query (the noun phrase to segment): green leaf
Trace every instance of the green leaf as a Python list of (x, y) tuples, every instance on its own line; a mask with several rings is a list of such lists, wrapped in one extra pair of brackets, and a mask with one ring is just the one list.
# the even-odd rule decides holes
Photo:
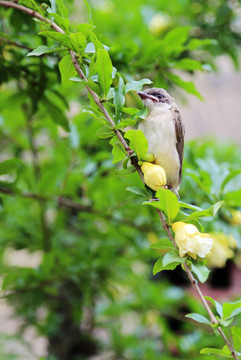
[(200, 354), (215, 355), (221, 356), (227, 358), (233, 358), (230, 352), (228, 353), (220, 349), (212, 348), (203, 348), (202, 350), (201, 348)]
[(19, 0), (18, 3), (23, 5), (29, 8), (33, 9), (37, 11), (39, 11), (39, 7), (34, 0)]
[(144, 190), (138, 187), (129, 187), (127, 188), (126, 189), (126, 190), (141, 196), (147, 197), (148, 195), (148, 193)]
[(115, 105), (115, 119), (117, 123), (120, 119), (121, 112), (124, 106), (125, 102), (125, 85), (123, 80), (121, 76), (118, 73), (119, 78), (119, 82), (117, 86), (115, 87), (114, 92), (114, 97), (113, 101)]
[(135, 167), (131, 165), (124, 169), (120, 169), (116, 171), (116, 175), (120, 176), (124, 176), (129, 175), (135, 172), (136, 171)]
[(172, 64), (172, 67), (176, 69), (181, 69), (189, 71), (200, 70), (198, 71), (203, 71), (202, 63), (196, 60), (188, 58), (183, 58), (179, 60)]
[(86, 86), (87, 86), (93, 90), (96, 94), (100, 96), (101, 94), (100, 88), (99, 85), (91, 80), (86, 81), (80, 78), (80, 77), (75, 76), (68, 79), (75, 82), (79, 82)]
[(56, 47), (51, 49), (44, 45), (42, 45), (40, 46), (27, 54), (28, 58), (30, 56), (41, 56), (43, 54), (52, 53), (56, 51), (62, 50), (62, 48), (58, 47)]
[(61, 27), (65, 32), (68, 32), (69, 30), (70, 24), (70, 20), (67, 18), (65, 18), (56, 13), (48, 13), (53, 16), (55, 21), (57, 25)]
[(204, 296), (204, 298), (212, 303), (215, 307), (217, 312), (221, 319), (223, 316), (223, 309), (221, 304), (210, 297), (208, 296)]
[(58, 11), (58, 13), (62, 16), (60, 17), (67, 18), (68, 18), (68, 10), (66, 6), (64, 5), (64, 1), (62, 0), (55, 0), (57, 5)]
[(191, 27), (187, 26), (183, 27), (176, 27), (168, 32), (164, 39), (164, 40), (161, 41), (161, 50), (166, 56), (170, 56), (171, 54), (176, 55), (180, 54), (183, 50), (183, 45), (187, 40), (188, 39)]
[(90, 24), (93, 24), (92, 14), (91, 7), (87, 0), (83, 0), (86, 5), (88, 13), (88, 16)]
[(20, 160), (16, 158), (11, 158), (13, 159), (10, 159), (0, 162), (0, 175), (7, 174), (8, 174), (14, 171), (18, 171), (22, 169), (24, 167), (24, 163)]
[(197, 206), (183, 202), (184, 201), (179, 201), (179, 204), (180, 208), (183, 208), (195, 210), (202, 211), (203, 209)]
[(112, 147), (113, 163), (116, 163), (122, 160), (126, 157), (126, 154), (123, 148), (123, 147), (116, 136), (114, 136), (109, 143), (111, 144), (113, 148)]
[[(183, 218), (183, 221), (187, 222), (188, 221), (199, 218), (206, 217), (210, 217), (215, 215), (220, 208), (224, 203), (224, 201), (220, 201), (218, 202), (207, 209), (194, 212), (187, 217)], [(180, 220), (181, 222), (181, 219)]]
[(148, 143), (146, 138), (145, 137), (144, 133), (140, 130), (128, 130), (125, 134), (125, 138), (126, 138), (130, 141), (129, 145), (131, 149), (135, 152), (139, 160), (141, 160), (144, 158), (148, 151)]
[(223, 319), (227, 320), (228, 319), (237, 315), (241, 313), (241, 300), (238, 300), (238, 301), (226, 303), (223, 304)]
[(179, 205), (177, 197), (173, 192), (167, 189), (160, 188), (156, 193), (156, 197), (158, 197), (160, 201), (158, 202), (159, 206), (160, 209), (164, 212), (168, 219), (169, 224), (171, 223), (173, 219), (177, 216), (179, 209)]
[(210, 271), (204, 264), (200, 263), (196, 263), (192, 262), (191, 269), (193, 273), (197, 276), (198, 280), (202, 283), (204, 283), (207, 279), (209, 275)]
[(171, 81), (185, 90), (189, 93), (190, 93), (197, 96), (199, 99), (203, 101), (203, 98), (196, 88), (193, 82), (187, 81), (182, 80), (178, 75), (168, 72), (165, 73), (165, 74)]
[(80, 32), (76, 32), (78, 33), (70, 33), (69, 38), (71, 42), (72, 46), (72, 51), (73, 49), (76, 53), (81, 55), (83, 53), (86, 46), (86, 38), (84, 34)]
[(137, 120), (132, 119), (128, 118), (122, 120), (114, 127), (117, 129), (123, 129), (128, 126), (135, 126), (137, 121)]
[(241, 347), (241, 329), (240, 327), (232, 326), (231, 330), (232, 332), (232, 336), (233, 340), (234, 348), (239, 350)]
[(62, 127), (65, 131), (69, 131), (70, 130), (68, 120), (62, 110), (59, 109), (55, 104), (51, 103), (48, 98), (44, 96), (42, 99), (42, 102), (46, 108), (53, 122)]
[(97, 130), (96, 135), (100, 138), (105, 139), (103, 138), (108, 138), (113, 137), (114, 133), (112, 129), (111, 128), (107, 126), (105, 126), (101, 127), (101, 128)]
[(197, 322), (206, 324), (211, 326), (211, 322), (205, 317), (200, 314), (196, 313), (192, 313), (185, 315), (185, 317), (190, 318), (195, 321)]
[(97, 51), (96, 69), (98, 74), (98, 81), (100, 85), (100, 87), (102, 91), (103, 97), (106, 98), (110, 89), (110, 87), (112, 83), (112, 73), (113, 69), (111, 60), (109, 55), (107, 51), (104, 49), (99, 48)]
[(59, 64), (59, 68), (61, 76), (61, 80), (64, 85), (67, 82), (69, 82), (69, 79), (73, 77), (77, 73), (72, 62), (71, 55), (66, 55), (60, 60)]
[(164, 267), (172, 263), (184, 263), (186, 259), (184, 256), (183, 258), (179, 256), (178, 251), (177, 249), (174, 249), (165, 254), (163, 258), (162, 263)]
[(72, 50), (75, 50), (72, 43), (70, 39), (66, 34), (60, 33), (53, 31), (42, 31), (44, 32), (40, 32), (39, 35), (49, 38), (50, 38), (58, 42), (65, 47)]
[(145, 79), (147, 78), (137, 81), (132, 81), (126, 84), (125, 87), (125, 93), (128, 93), (130, 91), (140, 91), (142, 89), (143, 85), (147, 84), (151, 84), (153, 82), (149, 79)]
[(236, 207), (241, 206), (241, 189), (239, 189), (239, 190), (226, 193), (224, 196), (224, 199), (225, 201), (228, 205)]
[(142, 119), (144, 120), (144, 118), (145, 120), (148, 114), (148, 110), (147, 107), (144, 107), (144, 108), (139, 111), (138, 111), (134, 114), (132, 116), (133, 118)]
[(172, 250), (174, 249), (174, 245), (172, 243), (168, 238), (163, 238), (165, 239), (162, 239), (158, 241), (150, 246), (153, 249), (168, 249)]
[(165, 266), (164, 267), (162, 261), (163, 259), (164, 258), (159, 258), (156, 262), (153, 269), (153, 275), (157, 274), (157, 273), (162, 271), (165, 270), (173, 270), (181, 263), (177, 262), (171, 263)]
[(237, 176), (241, 174), (241, 169), (237, 169), (230, 171), (230, 172), (226, 177), (222, 183), (221, 188), (221, 190), (224, 190), (225, 187), (228, 183), (230, 181)]
[(216, 45), (218, 44), (217, 40), (213, 39), (199, 39), (193, 38), (195, 39), (191, 39), (185, 47), (185, 49), (191, 50), (195, 50), (199, 48), (208, 46), (213, 45), (211, 46)]

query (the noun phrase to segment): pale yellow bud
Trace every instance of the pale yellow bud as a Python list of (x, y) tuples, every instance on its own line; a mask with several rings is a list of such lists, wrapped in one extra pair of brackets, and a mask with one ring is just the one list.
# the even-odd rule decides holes
[(161, 34), (161, 33), (165, 31), (170, 27), (171, 21), (170, 17), (168, 15), (160, 13), (157, 13), (152, 17), (148, 26), (149, 30), (151, 34), (157, 36)]
[(232, 258), (234, 256), (234, 252), (233, 249), (237, 248), (237, 243), (235, 239), (231, 234), (227, 235), (221, 232), (216, 232), (211, 234), (211, 235), (213, 239), (213, 247), (211, 253), (211, 255), (208, 260), (208, 266), (211, 267), (218, 267), (220, 268), (225, 266), (228, 259)]
[(232, 217), (230, 221), (231, 224), (234, 225), (241, 225), (241, 211), (239, 210), (233, 210), (231, 211)]
[(179, 254), (182, 258), (187, 255), (191, 257), (196, 260), (198, 256), (198, 258), (205, 259), (209, 255), (210, 255), (213, 244), (213, 240), (209, 234), (205, 233), (200, 233), (195, 226), (191, 224), (187, 224), (183, 222), (177, 222), (172, 225), (172, 228), (175, 233), (175, 240), (177, 245), (179, 249)]
[(161, 166), (157, 165), (147, 162), (143, 162), (141, 166), (141, 169), (144, 175), (144, 178), (145, 184), (153, 190), (156, 191), (161, 187), (166, 185), (166, 175), (165, 170)]

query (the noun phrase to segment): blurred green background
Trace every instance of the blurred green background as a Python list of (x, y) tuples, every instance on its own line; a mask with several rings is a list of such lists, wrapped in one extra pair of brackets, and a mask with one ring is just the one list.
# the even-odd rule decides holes
[[(0, 312), (5, 320), (0, 333), (0, 353), (3, 360), (23, 359), (74, 360), (88, 359), (99, 360), (205, 359), (217, 359), (213, 356), (198, 355), (202, 347), (221, 347), (223, 342), (205, 327), (199, 328), (184, 316), (189, 312), (206, 313), (191, 292), (186, 278), (180, 267), (170, 274), (164, 272), (152, 277), (152, 267), (159, 254), (149, 248), (150, 244), (165, 236), (154, 210), (141, 206), (142, 199), (124, 190), (131, 186), (142, 186), (137, 174), (121, 176), (116, 173), (120, 166), (112, 163), (111, 147), (107, 141), (97, 137), (96, 133), (101, 125), (89, 108), (89, 98), (82, 84), (61, 80), (58, 64), (63, 50), (39, 57), (26, 57), (28, 53), (40, 45), (47, 45), (47, 39), (38, 36), (39, 24), (25, 14), (9, 9), (0, 8), (0, 79), (1, 83), (0, 104), (0, 139), (1, 143), (0, 166), (0, 243), (2, 294)], [(180, 0), (166, 1), (159, 0), (105, 1), (90, 1), (96, 34), (109, 49), (112, 62), (126, 81), (147, 78), (153, 80), (153, 86), (164, 87), (175, 96), (181, 108), (191, 106), (194, 96), (205, 99), (205, 94), (199, 93), (193, 81), (199, 72), (215, 73), (220, 56), (230, 61), (238, 77), (241, 32), (240, 1), (207, 0), (203, 1)], [(206, 231), (235, 238), (237, 248), (235, 257), (228, 261), (225, 268), (213, 269), (207, 291), (217, 299), (228, 300), (240, 296), (239, 283), (241, 260), (238, 250), (241, 244), (241, 221), (234, 221), (234, 215), (241, 208), (240, 169), (241, 148), (235, 143), (207, 137), (194, 139), (186, 143), (183, 180), (180, 193), (182, 200), (205, 208), (224, 198), (225, 204), (214, 220), (201, 221)], [(84, 1), (63, 1), (69, 10), (72, 29), (82, 22), (88, 22), (88, 8)], [(127, 106), (142, 106), (134, 92), (127, 95)], [(218, 123), (217, 114), (213, 111), (206, 123)], [(70, 133), (60, 126), (69, 122)], [(224, 186), (221, 185), (228, 174), (233, 174)], [(53, 0), (45, 3), (54, 7), (57, 3)], [(234, 324), (239, 326), (241, 321), (238, 317)], [(205, 109), (205, 102), (198, 102)]]

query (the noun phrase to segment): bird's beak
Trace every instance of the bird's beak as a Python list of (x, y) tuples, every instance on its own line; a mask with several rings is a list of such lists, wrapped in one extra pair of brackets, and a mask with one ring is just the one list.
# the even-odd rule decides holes
[(137, 93), (141, 98), (142, 100), (149, 99), (155, 102), (158, 102), (159, 101), (156, 97), (145, 93), (141, 91), (137, 91)]

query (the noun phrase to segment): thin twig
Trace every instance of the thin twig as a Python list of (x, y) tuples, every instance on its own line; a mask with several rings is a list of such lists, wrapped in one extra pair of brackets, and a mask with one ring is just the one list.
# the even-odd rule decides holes
[[(128, 156), (131, 156), (134, 152), (129, 147), (122, 135), (120, 131), (115, 129), (115, 124), (111, 117), (107, 111), (96, 93), (90, 88), (86, 84), (86, 87), (95, 102), (107, 120), (110, 124), (112, 126), (113, 130), (123, 146)], [(31, 16), (51, 25), (52, 28), (58, 32), (65, 33), (58, 25), (53, 22), (51, 24), (50, 20), (45, 18), (40, 14), (33, 10), (9, 1), (0, 0), (0, 6), (11, 7), (21, 11), (25, 12)], [(198, 285), (197, 280), (193, 276), (190, 270), (186, 264), (184, 264), (184, 268), (187, 274), (192, 285), (197, 292), (204, 306), (208, 313), (213, 324), (217, 324), (219, 323), (208, 304), (203, 295)], [(88, 81), (79, 65), (77, 56), (74, 51), (70, 50), (69, 49), (72, 60), (74, 66), (77, 72), (81, 79)], [(169, 227), (166, 222), (162, 213), (157, 209), (160, 219), (165, 230), (173, 243), (176, 247), (175, 241)], [(227, 345), (232, 355), (235, 360), (239, 360), (232, 346), (229, 342), (220, 326), (217, 329), (222, 337), (224, 341)], [(134, 165), (137, 170), (143, 181), (143, 177), (140, 169), (138, 164), (134, 163)]]

